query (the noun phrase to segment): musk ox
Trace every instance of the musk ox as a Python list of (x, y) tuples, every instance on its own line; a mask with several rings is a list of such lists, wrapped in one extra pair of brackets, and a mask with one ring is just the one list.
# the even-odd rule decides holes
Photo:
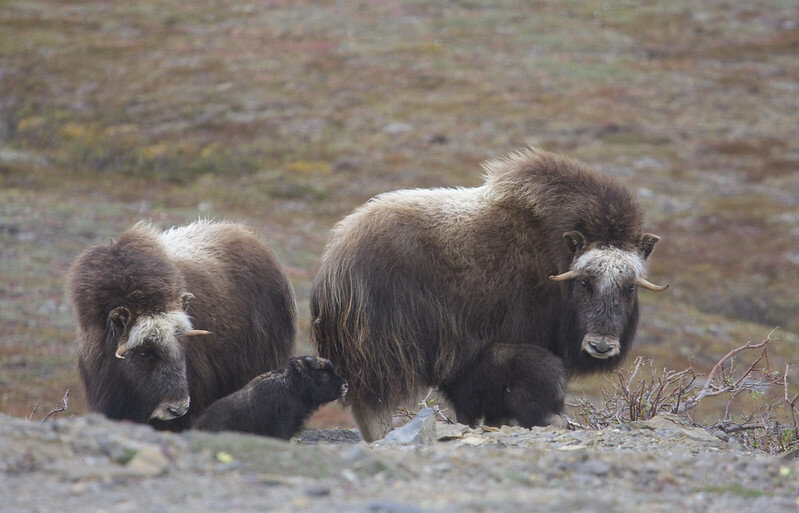
[(285, 273), (270, 250), (243, 226), (224, 222), (201, 221), (162, 232), (143, 221), (107, 243), (91, 247), (78, 257), (68, 276), (68, 293), (78, 320), (79, 370), (91, 409), (114, 419), (126, 419), (172, 430), (186, 429), (200, 412), (217, 399), (235, 391), (257, 375), (284, 364), (294, 352), (296, 313), (293, 291)]
[(660, 238), (642, 231), (642, 213), (632, 194), (620, 182), (593, 172), (564, 157), (534, 148), (485, 164), (485, 183), (480, 187), (397, 191), (377, 196), (340, 221), (333, 230), (311, 292), (312, 340), (321, 356), (329, 358), (349, 384), (348, 401), (365, 440), (381, 439), (391, 427), (391, 416), (397, 405), (418, 395), (422, 387), (437, 386), (476, 365), (481, 352), (494, 343), (531, 344), (546, 350), (561, 359), (570, 376), (615, 368), (631, 347), (638, 320), (637, 288), (663, 290), (645, 279), (645, 262)]
[(205, 431), (239, 431), (285, 439), (289, 439), (298, 432), (311, 414), (321, 405), (343, 397), (347, 390), (347, 383), (335, 371), (329, 360), (313, 356), (294, 357), (284, 366), (256, 377), (240, 390), (218, 400), (207, 408), (198, 419), (194, 427)]
[(524, 427), (540, 426), (550, 423), (551, 416), (563, 412), (567, 374), (562, 360), (546, 349), (529, 344), (493, 344), (481, 353), (474, 364), (458, 373), (439, 385), (439, 389), (454, 407), (458, 422), (474, 427), (482, 417), (486, 425), (497, 426), (511, 424), (514, 420)]

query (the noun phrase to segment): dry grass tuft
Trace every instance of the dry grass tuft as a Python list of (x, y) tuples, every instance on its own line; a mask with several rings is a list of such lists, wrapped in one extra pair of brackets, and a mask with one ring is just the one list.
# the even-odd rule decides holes
[[(721, 418), (705, 426), (739, 436), (748, 446), (770, 452), (784, 452), (799, 448), (799, 393), (793, 394), (789, 391), (795, 387), (789, 381), (789, 366), (782, 372), (772, 369), (768, 357), (768, 347), (773, 331), (758, 343), (747, 343), (729, 350), (706, 375), (700, 374), (692, 365), (680, 371), (667, 370), (656, 371), (652, 361), (639, 356), (628, 371), (616, 371), (616, 380), (611, 387), (602, 387), (602, 404), (598, 406), (585, 399), (578, 400), (576, 404), (569, 404), (578, 420), (570, 422), (571, 427), (599, 429), (637, 421), (646, 421), (663, 412), (686, 415), (690, 420), (690, 413), (712, 397), (722, 397), (727, 400)], [(734, 360), (739, 353), (754, 354), (748, 363), (740, 364)], [(738, 403), (740, 398), (748, 398), (749, 408), (742, 409)]]

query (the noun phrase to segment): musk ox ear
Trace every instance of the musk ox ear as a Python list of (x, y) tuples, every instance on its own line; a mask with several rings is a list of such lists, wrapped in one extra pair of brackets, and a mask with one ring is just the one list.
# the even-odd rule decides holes
[(329, 367), (330, 367), (332, 371), (332, 363), (328, 360), (324, 358), (318, 357), (317, 356), (315, 363), (315, 368), (320, 370)]
[(195, 298), (194, 294), (193, 294), (189, 292), (185, 292), (180, 295), (181, 306), (184, 311), (187, 307), (190, 302)]
[(644, 233), (641, 238), (640, 245), (640, 251), (644, 259), (647, 259), (660, 239), (660, 237), (653, 234), (648, 233)]
[(114, 333), (117, 336), (121, 335), (125, 330), (131, 318), (131, 313), (129, 309), (125, 307), (116, 307), (108, 315), (109, 327)]
[(575, 230), (573, 231), (568, 231), (563, 234), (563, 238), (565, 239), (567, 246), (572, 253), (575, 253), (581, 249), (586, 246), (586, 241), (584, 235), (580, 232)]
[(307, 367), (313, 369), (323, 369), (327, 360), (319, 357), (313, 356), (305, 356), (301, 359)]

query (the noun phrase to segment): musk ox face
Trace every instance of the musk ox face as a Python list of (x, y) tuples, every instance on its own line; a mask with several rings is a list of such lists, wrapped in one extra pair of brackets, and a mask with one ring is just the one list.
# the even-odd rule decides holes
[(640, 286), (650, 290), (665, 290), (668, 286), (653, 285), (644, 278), (646, 271), (645, 262), (659, 240), (657, 236), (650, 234), (643, 235), (638, 246), (618, 247), (609, 244), (597, 245), (587, 244), (584, 236), (578, 231), (570, 231), (563, 235), (569, 249), (574, 255), (569, 271), (550, 278), (556, 281), (569, 281), (570, 299), (575, 312), (577, 334), (582, 337), (581, 350), (593, 358), (603, 360), (619, 356), (622, 352), (622, 341), (631, 339), (637, 323), (638, 311), (637, 291)]
[(154, 420), (170, 420), (184, 415), (189, 410), (190, 400), (184, 352), (180, 341), (182, 337), (208, 333), (201, 330), (193, 330), (189, 317), (184, 310), (193, 295), (189, 293), (182, 293), (178, 304), (172, 305), (172, 309), (160, 308), (134, 316), (129, 308), (122, 306), (114, 308), (108, 315), (109, 333), (118, 340), (115, 354), (121, 380), (116, 386), (125, 387), (126, 404), (130, 410), (110, 416), (142, 422)]

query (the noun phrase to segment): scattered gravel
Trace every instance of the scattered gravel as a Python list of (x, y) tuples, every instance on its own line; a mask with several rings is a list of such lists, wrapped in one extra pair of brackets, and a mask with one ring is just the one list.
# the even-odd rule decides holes
[(40, 423), (0, 415), (0, 499), (3, 513), (81, 511), (192, 512), (277, 511), (401, 513), (431, 512), (511, 512), (528, 511), (583, 512), (795, 512), (799, 504), (799, 461), (749, 451), (728, 435), (711, 433), (668, 415), (616, 429), (568, 431), (554, 428), (472, 428), (420, 419), (416, 426), (426, 434), (367, 445), (354, 429), (306, 430), (290, 442), (243, 434), (190, 432), (179, 434), (156, 432), (145, 426), (116, 422), (92, 415)]

